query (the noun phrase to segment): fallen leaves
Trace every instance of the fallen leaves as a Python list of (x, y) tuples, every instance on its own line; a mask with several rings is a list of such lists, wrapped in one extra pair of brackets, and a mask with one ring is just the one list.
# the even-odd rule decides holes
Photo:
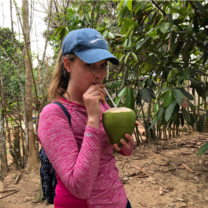
[(160, 195), (163, 195), (169, 191), (164, 188), (166, 187), (160, 187), (159, 191)]
[(176, 205), (173, 203), (170, 204), (165, 206), (168, 207), (174, 207)]
[(4, 191), (4, 185), (2, 181), (0, 181), (0, 191)]
[(191, 168), (187, 167), (189, 166), (184, 163), (182, 163), (182, 166), (188, 171), (194, 173), (194, 172)]
[(160, 164), (160, 166), (170, 166), (170, 163), (168, 161), (164, 164)]
[(203, 161), (201, 160), (199, 160), (199, 164), (202, 165), (203, 163)]
[(155, 178), (154, 178), (150, 176), (149, 176), (147, 180), (147, 181), (152, 183), (155, 184), (157, 183)]
[(196, 181), (197, 182), (201, 181), (200, 180), (198, 176), (195, 176), (194, 178)]
[(121, 178), (122, 183), (125, 184), (129, 179), (129, 178), (125, 176), (126, 177)]
[(8, 191), (4, 190), (4, 191), (0, 193), (7, 192), (11, 192), (9, 193), (4, 195), (2, 194), (0, 198), (1, 199), (15, 193), (19, 191), (20, 190), (16, 189), (12, 191)]

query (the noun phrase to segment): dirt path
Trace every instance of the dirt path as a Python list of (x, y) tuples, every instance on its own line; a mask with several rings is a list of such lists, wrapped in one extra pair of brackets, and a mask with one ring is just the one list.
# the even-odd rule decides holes
[[(201, 156), (197, 156), (197, 152), (200, 146), (208, 140), (208, 134), (202, 134), (194, 133), (191, 135), (180, 136), (179, 138), (166, 141), (160, 141), (160, 144), (143, 145), (137, 148), (131, 157), (125, 157), (115, 152), (116, 164), (119, 170), (121, 179), (133, 208), (164, 208), (168, 207), (181, 208), (208, 208), (208, 154)], [(1, 197), (8, 193), (0, 193), (0, 208), (53, 208), (53, 205), (48, 205), (44, 202), (39, 202), (40, 198), (40, 182), (39, 173), (28, 173), (23, 170), (17, 184), (15, 184), (15, 180), (20, 172), (11, 170), (4, 179), (4, 184), (7, 189), (18, 189), (19, 191), (1, 199)], [(190, 171), (187, 166), (191, 169)]]

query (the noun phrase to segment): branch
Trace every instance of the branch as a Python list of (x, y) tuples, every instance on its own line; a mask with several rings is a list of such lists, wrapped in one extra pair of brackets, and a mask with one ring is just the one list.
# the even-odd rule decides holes
[[(100, 12), (100, 6), (98, 6), (98, 8), (96, 20), (96, 27), (97, 25), (99, 20)], [(98, 0), (98, 5), (100, 2), (100, 0)]]
[(190, 1), (189, 2), (194, 9), (196, 14), (199, 18), (202, 24), (203, 24), (204, 30), (206, 30), (205, 24), (204, 23), (198, 11), (196, 10), (198, 10), (194, 4)]
[(14, 2), (17, 14), (22, 30), (23, 36), (24, 36), (24, 40), (26, 48), (26, 50), (28, 55), (31, 71), (32, 77), (34, 85), (35, 90), (36, 100), (38, 100), (37, 88), (36, 87), (35, 80), (33, 72), (32, 62), (31, 57), (29, 51), (30, 53), (28, 46), (25, 32), (24, 31), (22, 23), (20, 18), (20, 14), (15, 0), (14, 1)]
[(46, 40), (43, 54), (41, 64), (42, 66), (45, 58), (45, 57), (47, 46), (49, 33), (50, 23), (51, 22), (50, 19), (51, 15), (52, 11), (51, 13), (52, 7), (52, 0), (50, 0), (49, 8), (48, 21), (47, 29)]
[[(153, 1), (152, 1), (153, 3), (163, 14), (165, 17), (167, 14)], [(177, 23), (174, 23), (182, 32), (183, 30)]]
[(94, 16), (95, 9), (96, 1), (93, 1), (92, 5), (93, 3), (92, 7), (91, 20), (91, 28), (93, 28)]

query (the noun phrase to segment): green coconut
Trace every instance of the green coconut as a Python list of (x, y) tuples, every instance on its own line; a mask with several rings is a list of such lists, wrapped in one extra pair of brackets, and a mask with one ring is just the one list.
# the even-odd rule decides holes
[(120, 141), (122, 138), (126, 140), (128, 143), (128, 138), (127, 140), (124, 136), (126, 133), (130, 135), (132, 134), (135, 126), (136, 115), (134, 111), (128, 108), (124, 107), (121, 107), (117, 108), (112, 108), (104, 112), (102, 118), (104, 128), (108, 136), (111, 143), (113, 144), (117, 143), (120, 148), (122, 145)]

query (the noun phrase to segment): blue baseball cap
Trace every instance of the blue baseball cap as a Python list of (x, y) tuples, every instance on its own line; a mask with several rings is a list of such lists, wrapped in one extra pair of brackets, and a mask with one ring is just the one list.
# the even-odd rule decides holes
[(80, 59), (89, 64), (95, 63), (105, 59), (108, 59), (111, 63), (115, 65), (119, 65), (119, 60), (109, 52), (109, 48), (107, 43), (101, 34), (97, 31), (93, 29), (89, 28), (84, 28), (82, 29), (74, 30), (68, 33), (64, 39), (62, 46), (62, 51), (63, 55), (65, 55), (69, 53), (75, 53)]

